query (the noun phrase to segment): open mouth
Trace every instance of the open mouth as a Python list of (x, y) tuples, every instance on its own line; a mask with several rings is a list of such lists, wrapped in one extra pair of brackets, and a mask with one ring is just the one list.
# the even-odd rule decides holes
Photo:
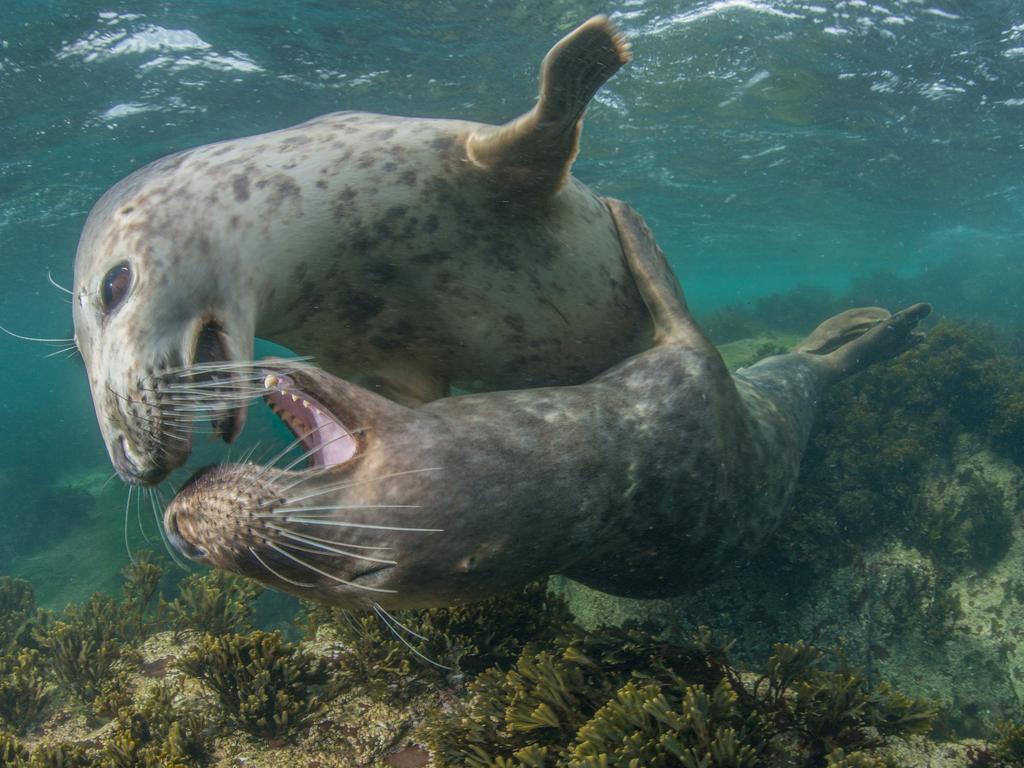
[(285, 375), (270, 373), (264, 379), (264, 400), (275, 414), (279, 417), (305, 449), (304, 456), (307, 460), (307, 467), (333, 467), (350, 461), (357, 453), (359, 446), (355, 435), (330, 412), (326, 407), (307, 392), (299, 388), (291, 378)]
[(218, 322), (210, 320), (204, 324), (196, 340), (194, 355), (194, 372), (189, 375), (190, 383), (198, 385), (204, 390), (207, 401), (201, 405), (211, 413), (210, 421), (214, 434), (220, 435), (226, 443), (231, 443), (240, 435), (245, 422), (246, 410), (244, 401), (236, 405), (239, 400), (236, 391), (235, 376), (227, 370), (226, 364), (230, 363), (225, 334)]

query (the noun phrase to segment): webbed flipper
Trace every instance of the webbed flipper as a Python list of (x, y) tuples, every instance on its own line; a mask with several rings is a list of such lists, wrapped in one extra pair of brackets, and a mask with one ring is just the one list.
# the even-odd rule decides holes
[(866, 307), (847, 310), (824, 321), (807, 337), (793, 348), (793, 352), (802, 352), (821, 355), (827, 354), (869, 331), (874, 326), (890, 318), (890, 314), (886, 309), (875, 307)]
[(494, 174), (499, 181), (517, 193), (547, 197), (556, 192), (566, 181), (577, 152), (582, 116), (594, 93), (631, 57), (629, 45), (606, 16), (596, 16), (581, 25), (555, 45), (541, 63), (541, 80), (539, 101), (529, 112), (502, 126), (483, 126), (474, 131), (465, 141), (468, 159), (478, 167)]
[[(819, 360), (829, 374), (829, 378), (834, 381), (856, 373), (874, 364), (894, 358), (913, 347), (923, 339), (924, 335), (918, 328), (918, 324), (931, 313), (931, 305), (924, 303), (918, 303), (891, 315), (880, 318), (859, 332), (849, 337), (827, 354), (812, 354), (813, 359)], [(843, 313), (822, 325), (836, 321), (849, 313)], [(874, 312), (885, 312), (876, 308), (869, 309)]]

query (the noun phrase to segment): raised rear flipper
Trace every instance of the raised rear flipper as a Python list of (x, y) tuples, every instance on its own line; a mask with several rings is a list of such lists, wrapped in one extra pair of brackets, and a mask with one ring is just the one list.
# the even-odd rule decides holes
[(565, 183), (578, 150), (578, 141), (583, 113), (595, 93), (630, 57), (629, 45), (606, 16), (596, 16), (587, 21), (564, 38), (551, 49), (542, 62), (540, 94), (537, 104), (527, 113), (500, 127), (485, 126), (478, 128), (467, 138), (466, 149), (469, 160), (479, 167), (494, 174), (498, 183), (520, 195), (527, 193), (545, 200)]

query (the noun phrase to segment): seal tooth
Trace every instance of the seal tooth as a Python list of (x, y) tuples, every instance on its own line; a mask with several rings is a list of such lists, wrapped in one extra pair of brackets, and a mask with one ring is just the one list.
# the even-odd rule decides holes
[(308, 409), (312, 408), (312, 404), (309, 400), (303, 399), (302, 401), (302, 405), (306, 408)]
[(268, 374), (264, 380), (264, 385), (265, 389), (271, 389), (277, 386), (280, 380), (276, 375), (272, 374)]
[(298, 402), (300, 398), (299, 397), (298, 395), (293, 393), (291, 396), (293, 402)]

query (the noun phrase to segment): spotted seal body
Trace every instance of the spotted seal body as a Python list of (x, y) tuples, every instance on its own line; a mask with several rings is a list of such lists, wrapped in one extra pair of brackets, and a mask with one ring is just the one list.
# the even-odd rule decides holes
[[(600, 198), (568, 173), (576, 153), (582, 113), (596, 90), (629, 58), (628, 47), (605, 17), (596, 17), (554, 46), (541, 65), (541, 98), (530, 112), (504, 126), (359, 113), (330, 114), (286, 130), (199, 147), (157, 161), (120, 182), (99, 201), (86, 222), (76, 259), (74, 295), (75, 332), (88, 372), (98, 418), (114, 465), (125, 481), (148, 484), (159, 481), (188, 456), (191, 406), (174, 390), (175, 376), (190, 366), (222, 363), (218, 376), (229, 376), (228, 363), (251, 360), (254, 335), (287, 345), (330, 371), (409, 405), (446, 395), (451, 384), (471, 391), (581, 382), (650, 344), (652, 326), (624, 262), (614, 224)], [(228, 400), (213, 421), (229, 441), (242, 428), (245, 412)]]
[[(171, 540), (189, 556), (314, 600), (341, 605), (376, 602), (386, 607), (423, 606), (482, 598), (548, 574), (561, 573), (609, 593), (638, 597), (672, 595), (708, 580), (763, 541), (785, 511), (818, 403), (829, 383), (903, 351), (915, 342), (913, 328), (930, 309), (922, 304), (891, 317), (881, 309), (841, 315), (823, 327), (843, 344), (827, 354), (797, 352), (769, 359), (733, 375), (687, 313), (677, 281), (638, 216), (622, 204), (610, 202), (633, 274), (656, 324), (657, 346), (623, 362), (584, 385), (462, 396), (409, 409), (309, 366), (281, 371), (282, 361), (267, 363), (267, 401), (302, 436), (314, 465), (301, 471), (231, 464), (206, 470), (184, 487), (166, 510), (165, 527)], [(814, 344), (832, 347), (819, 331)]]

